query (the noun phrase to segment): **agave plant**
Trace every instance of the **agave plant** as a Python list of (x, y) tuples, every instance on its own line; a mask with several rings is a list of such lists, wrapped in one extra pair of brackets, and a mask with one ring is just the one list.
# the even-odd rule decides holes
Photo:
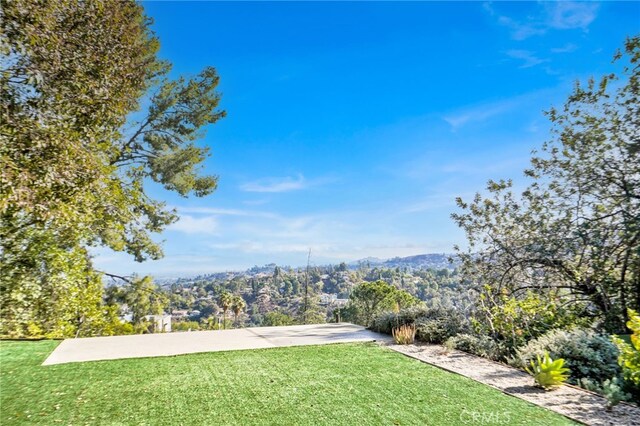
[(534, 377), (536, 385), (545, 389), (551, 389), (564, 383), (568, 379), (570, 370), (564, 366), (564, 359), (560, 358), (556, 360), (552, 359), (546, 351), (543, 358), (537, 355), (537, 362), (531, 361), (530, 364), (530, 368), (526, 366), (525, 370)]

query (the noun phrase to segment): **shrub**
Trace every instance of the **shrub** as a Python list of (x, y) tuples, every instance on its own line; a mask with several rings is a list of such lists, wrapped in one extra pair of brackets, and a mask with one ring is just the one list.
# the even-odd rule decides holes
[(592, 380), (584, 378), (583, 379), (579, 379), (577, 385), (582, 388), (590, 391), (593, 392), (601, 394), (603, 393), (603, 387), (604, 383), (600, 384), (598, 383), (594, 383)]
[(200, 323), (199, 323), (195, 321), (177, 321), (172, 324), (172, 330), (175, 331), (183, 331), (196, 330), (200, 330)]
[(372, 330), (387, 334), (392, 334), (393, 328), (409, 324), (414, 324), (416, 329), (416, 340), (432, 343), (441, 343), (450, 337), (454, 336), (459, 333), (469, 332), (470, 327), (469, 323), (464, 315), (454, 308), (445, 308), (439, 307), (435, 308), (417, 307), (400, 310), (398, 313), (388, 312), (384, 313), (374, 318), (371, 327)]
[(636, 312), (630, 309), (628, 311), (630, 320), (627, 323), (628, 328), (632, 331), (632, 335), (630, 336), (631, 344), (628, 344), (618, 337), (614, 337), (614, 341), (620, 352), (619, 361), (620, 366), (622, 367), (624, 378), (636, 386), (640, 386), (640, 315)]
[(617, 350), (608, 337), (587, 329), (575, 329), (571, 330), (552, 330), (533, 340), (517, 350), (516, 355), (508, 362), (517, 367), (524, 368), (530, 361), (548, 352), (552, 358), (563, 358), (571, 372), (569, 383), (579, 384), (580, 379), (587, 379), (596, 384), (600, 385), (606, 380), (619, 375), (620, 369), (616, 361), (618, 354)]
[(125, 322), (121, 322), (121, 323), (114, 331), (114, 335), (129, 335), (134, 333), (134, 327), (131, 323)]
[(518, 297), (508, 296), (489, 286), (485, 286), (478, 299), (478, 305), (472, 319), (475, 334), (482, 335), (487, 335), (498, 341), (512, 354), (521, 346), (552, 329), (583, 325), (587, 325), (587, 320), (577, 312), (575, 307), (564, 307), (557, 303), (557, 296), (551, 293), (545, 294), (527, 293)]
[(603, 383), (599, 384), (587, 379), (580, 379), (578, 385), (583, 388), (593, 392), (599, 393), (607, 398), (607, 408), (610, 409), (622, 401), (630, 401), (633, 396), (625, 391), (625, 383), (619, 377), (614, 377), (606, 380)]
[(538, 355), (535, 362), (531, 359), (529, 367), (526, 367), (526, 371), (534, 377), (534, 380), (537, 385), (545, 389), (549, 389), (561, 385), (567, 380), (570, 370), (564, 366), (564, 359), (560, 358), (553, 360), (546, 352), (542, 358)]
[(619, 365), (622, 369), (622, 375), (625, 381), (626, 389), (630, 391), (636, 399), (640, 400), (640, 315), (633, 310), (629, 309), (628, 312), (629, 320), (627, 323), (628, 328), (633, 332), (630, 337), (631, 343), (630, 345), (617, 336), (613, 336), (613, 341), (617, 347), (620, 353), (618, 360)]
[(452, 340), (456, 337), (453, 337), (448, 339), (442, 345), (444, 350), (443, 353), (445, 354), (449, 354), (452, 350), (456, 349), (455, 344)]
[(403, 345), (410, 344), (414, 343), (416, 333), (416, 329), (415, 325), (411, 324), (405, 324), (392, 330), (392, 333), (395, 343)]
[(629, 401), (632, 396), (624, 391), (624, 383), (617, 377), (613, 377), (613, 378), (604, 382), (602, 388), (602, 394), (604, 394), (607, 399), (607, 408), (610, 409), (618, 404), (622, 401)]
[(468, 331), (461, 323), (461, 317), (454, 314), (445, 316), (443, 311), (439, 311), (438, 314), (428, 317), (420, 317), (416, 322), (416, 336), (418, 340), (431, 343), (442, 343), (449, 338), (454, 336), (461, 332)]
[(459, 334), (447, 340), (446, 344), (448, 348), (453, 348), (472, 354), (497, 361), (504, 359), (505, 351), (501, 346), (488, 336), (479, 336), (467, 334)]
[(418, 307), (414, 307), (403, 309), (396, 313), (391, 311), (384, 312), (376, 316), (373, 320), (370, 328), (375, 331), (386, 334), (392, 334), (393, 328), (407, 324), (414, 324), (419, 317), (427, 315), (429, 309), (425, 307), (419, 306)]

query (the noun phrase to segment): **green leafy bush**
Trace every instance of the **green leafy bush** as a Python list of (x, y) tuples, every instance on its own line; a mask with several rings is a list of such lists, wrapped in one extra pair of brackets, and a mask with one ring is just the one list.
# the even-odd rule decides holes
[(432, 343), (442, 343), (448, 339), (462, 332), (469, 331), (469, 327), (465, 327), (465, 319), (460, 313), (454, 310), (436, 309), (428, 316), (419, 317), (416, 321), (416, 336), (417, 340)]
[(537, 386), (547, 389), (551, 389), (564, 383), (568, 378), (569, 369), (564, 366), (564, 359), (560, 358), (553, 360), (546, 352), (542, 358), (538, 355), (535, 361), (530, 361), (530, 365), (525, 368), (528, 373), (532, 375)]
[(177, 321), (172, 324), (172, 331), (182, 331), (201, 330), (200, 323), (199, 323), (195, 321)]
[(629, 309), (628, 312), (629, 320), (626, 325), (632, 332), (630, 337), (631, 343), (630, 345), (618, 337), (612, 338), (618, 348), (620, 353), (618, 361), (623, 371), (623, 375), (626, 380), (632, 383), (636, 386), (640, 386), (640, 315), (633, 310)]
[(503, 360), (505, 355), (505, 349), (488, 336), (481, 336), (466, 334), (460, 334), (450, 338), (445, 342), (447, 347), (457, 349), (472, 354), (497, 361)]
[(460, 333), (468, 332), (470, 328), (469, 322), (461, 312), (453, 308), (445, 308), (439, 307), (435, 308), (417, 307), (400, 310), (398, 313), (391, 312), (387, 312), (377, 316), (372, 322), (371, 329), (375, 331), (391, 335), (393, 328), (408, 324), (414, 324), (416, 328), (416, 340), (434, 343), (442, 343), (447, 339)]
[(387, 311), (376, 316), (373, 320), (370, 328), (375, 331), (386, 334), (391, 334), (394, 327), (407, 324), (414, 324), (419, 317), (427, 315), (429, 311), (429, 309), (423, 306), (417, 306), (399, 310), (399, 312)]
[(445, 354), (449, 354), (452, 350), (456, 349), (455, 345), (452, 339), (456, 338), (454, 337), (447, 339), (442, 345), (444, 350), (443, 353)]
[(559, 304), (557, 295), (551, 294), (538, 294), (530, 292), (518, 297), (508, 296), (487, 285), (480, 294), (478, 301), (478, 308), (473, 314), (472, 322), (475, 334), (480, 335), (487, 335), (501, 343), (512, 354), (520, 347), (550, 330), (558, 328), (565, 328), (578, 325), (585, 325), (585, 319), (575, 312), (573, 307), (566, 308)]
[(622, 373), (625, 383), (625, 389), (632, 393), (635, 400), (640, 402), (640, 316), (636, 311), (629, 309), (628, 312), (629, 321), (627, 322), (627, 326), (632, 332), (630, 337), (631, 345), (615, 335), (612, 339), (619, 351), (618, 363), (622, 369)]
[(604, 382), (602, 388), (602, 393), (607, 399), (607, 408), (611, 409), (614, 406), (618, 404), (623, 401), (628, 401), (631, 399), (631, 395), (623, 390), (625, 387), (623, 382), (617, 377), (613, 377), (613, 378)]
[(511, 365), (521, 368), (525, 367), (533, 360), (547, 352), (553, 358), (563, 358), (571, 372), (569, 382), (573, 384), (580, 384), (580, 379), (587, 379), (600, 386), (604, 381), (620, 375), (620, 369), (617, 363), (618, 351), (608, 337), (587, 329), (573, 329), (571, 330), (552, 330), (533, 340), (517, 350), (516, 355), (508, 360)]

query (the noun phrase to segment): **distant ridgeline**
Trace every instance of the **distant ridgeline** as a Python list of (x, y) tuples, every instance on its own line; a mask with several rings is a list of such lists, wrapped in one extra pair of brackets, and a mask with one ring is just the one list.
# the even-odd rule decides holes
[[(343, 262), (337, 265), (330, 264), (318, 266), (313, 266), (320, 269), (339, 267), (344, 264), (348, 270), (356, 270), (370, 268), (400, 268), (407, 270), (447, 269), (452, 271), (457, 268), (460, 264), (456, 257), (453, 253), (431, 253), (402, 257), (396, 257), (388, 259), (382, 259), (375, 257), (369, 257), (347, 263)], [(250, 276), (267, 273), (271, 275), (278, 266), (281, 270), (303, 272), (306, 266), (293, 267), (286, 265), (276, 265), (275, 262), (261, 266), (254, 266), (244, 271), (230, 271), (184, 277), (154, 277), (157, 283), (164, 284), (184, 280), (213, 279), (223, 279), (228, 277), (237, 275)]]
[(366, 258), (349, 264), (350, 268), (354, 269), (368, 263), (372, 266), (381, 266), (391, 268), (401, 267), (402, 268), (408, 268), (412, 270), (435, 269), (447, 269), (454, 270), (459, 264), (453, 254), (437, 253), (423, 254), (405, 257), (395, 257), (390, 259), (384, 260), (376, 258)]

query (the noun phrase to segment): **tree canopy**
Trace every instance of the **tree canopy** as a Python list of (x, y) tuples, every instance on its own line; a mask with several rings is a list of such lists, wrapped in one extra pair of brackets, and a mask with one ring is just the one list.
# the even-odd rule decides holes
[(552, 138), (532, 157), (530, 169), (524, 173), (533, 181), (520, 195), (514, 194), (511, 181), (489, 181), (486, 196), (478, 195), (470, 202), (457, 199), (462, 212), (452, 216), (466, 232), (470, 249), (460, 253), (465, 278), (512, 297), (521, 297), (529, 291), (550, 293), (568, 303), (583, 307), (583, 314), (602, 319), (602, 325), (610, 331), (623, 331), (627, 308), (640, 309), (640, 35), (627, 39), (623, 50), (615, 55), (615, 63), (623, 65), (621, 72), (604, 76), (598, 81), (592, 79), (585, 85), (578, 82), (562, 108), (553, 108), (546, 113), (552, 124)]
[(208, 196), (216, 187), (217, 177), (201, 175), (200, 167), (209, 153), (208, 148), (195, 145), (204, 128), (222, 118), (225, 113), (217, 108), (220, 98), (216, 90), (219, 79), (214, 68), (209, 67), (193, 78), (168, 79), (170, 64), (157, 58), (159, 43), (141, 6), (132, 1), (2, 0), (0, 10), (1, 93), (0, 148), (0, 283), (2, 314), (0, 333), (13, 335), (40, 334), (59, 336), (100, 333), (100, 329), (87, 324), (99, 324), (102, 313), (102, 273), (93, 268), (88, 247), (101, 246), (129, 253), (138, 261), (161, 258), (163, 250), (151, 236), (177, 220), (176, 212), (148, 195), (147, 186), (152, 181), (183, 196)]
[(388, 311), (418, 305), (421, 301), (404, 290), (399, 289), (384, 281), (379, 280), (372, 282), (363, 282), (354, 287), (349, 298), (349, 304), (346, 309), (342, 312), (342, 316), (346, 319), (368, 326), (376, 315), (384, 311)]

